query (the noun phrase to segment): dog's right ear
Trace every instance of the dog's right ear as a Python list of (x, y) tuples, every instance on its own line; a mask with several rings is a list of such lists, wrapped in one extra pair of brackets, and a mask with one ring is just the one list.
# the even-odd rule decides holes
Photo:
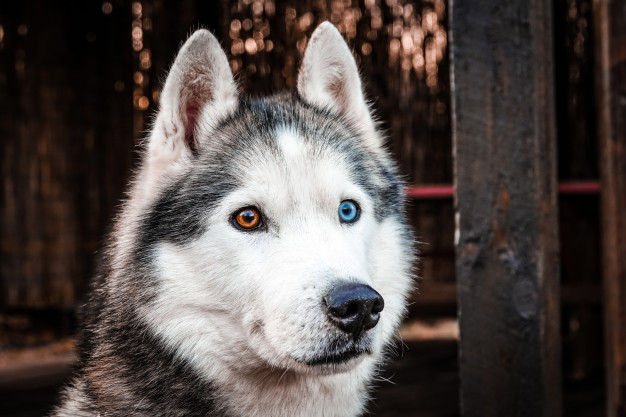
[[(201, 29), (193, 33), (180, 50), (170, 70), (160, 97), (160, 108), (148, 148), (149, 158), (156, 158), (161, 162), (177, 160), (181, 157), (192, 155), (202, 144), (212, 127), (235, 110), (238, 104), (237, 88), (227, 58), (218, 41), (208, 30)], [(201, 127), (203, 138), (197, 135)]]
[(299, 94), (307, 103), (341, 113), (346, 116), (356, 129), (362, 132), (366, 144), (377, 151), (382, 146), (382, 139), (376, 130), (375, 125), (362, 89), (362, 85), (357, 66), (353, 56), (348, 46), (335, 26), (329, 22), (323, 22), (314, 30), (306, 49), (298, 77), (297, 87)]

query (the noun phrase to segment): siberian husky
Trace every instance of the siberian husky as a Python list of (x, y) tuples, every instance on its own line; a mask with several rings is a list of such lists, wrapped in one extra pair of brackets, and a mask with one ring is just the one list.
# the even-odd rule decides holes
[(297, 82), (297, 92), (252, 100), (240, 97), (227, 58), (215, 37), (206, 30), (197, 30), (182, 47), (170, 71), (161, 94), (160, 109), (146, 142), (142, 162), (114, 227), (84, 315), (79, 344), (80, 364), (54, 416), (285, 416), (358, 416), (365, 411), (369, 386), (400, 323), (411, 286), (413, 254), (412, 235), (405, 222), (403, 186), (364, 97), (357, 67), (351, 52), (334, 26), (326, 21), (315, 30), (306, 49)]

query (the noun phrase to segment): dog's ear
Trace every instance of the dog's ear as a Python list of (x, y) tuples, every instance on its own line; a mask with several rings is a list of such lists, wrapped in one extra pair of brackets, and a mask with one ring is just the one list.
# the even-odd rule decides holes
[(154, 134), (149, 145), (150, 154), (169, 152), (169, 159), (175, 159), (183, 154), (192, 155), (202, 144), (202, 140), (197, 133), (202, 128), (203, 138), (211, 128), (237, 108), (238, 98), (237, 88), (227, 58), (218, 41), (208, 30), (201, 29), (194, 32), (181, 48), (170, 70), (160, 97), (160, 109), (157, 117)]
[(348, 46), (334, 25), (329, 22), (323, 22), (315, 29), (307, 46), (299, 73), (297, 87), (299, 95), (308, 103), (342, 113), (352, 122), (357, 129), (364, 130), (374, 143), (372, 145), (381, 146), (381, 140), (375, 132), (375, 125), (363, 94), (360, 77), (355, 60)]

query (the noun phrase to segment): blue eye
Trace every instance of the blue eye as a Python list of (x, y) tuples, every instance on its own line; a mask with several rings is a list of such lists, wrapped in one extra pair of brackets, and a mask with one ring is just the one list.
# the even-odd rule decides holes
[(338, 211), (339, 218), (342, 223), (353, 223), (357, 221), (359, 217), (360, 211), (359, 207), (354, 201), (350, 200), (344, 200), (340, 205)]

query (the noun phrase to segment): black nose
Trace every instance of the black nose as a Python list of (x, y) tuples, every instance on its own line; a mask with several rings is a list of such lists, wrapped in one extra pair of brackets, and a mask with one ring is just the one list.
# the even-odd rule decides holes
[(384, 307), (384, 301), (381, 295), (368, 285), (351, 283), (337, 286), (331, 289), (324, 298), (327, 314), (332, 323), (333, 323), (344, 332), (352, 334), (355, 339), (360, 336), (363, 332), (372, 328), (377, 324), (380, 314)]

